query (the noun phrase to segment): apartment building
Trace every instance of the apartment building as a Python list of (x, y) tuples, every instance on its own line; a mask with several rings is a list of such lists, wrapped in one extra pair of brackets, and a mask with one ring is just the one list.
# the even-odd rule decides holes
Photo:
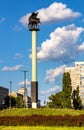
[(2, 108), (5, 102), (4, 100), (6, 97), (7, 95), (8, 97), (9, 91), (8, 89), (1, 86), (0, 87), (0, 108)]
[(77, 88), (78, 85), (79, 87), (79, 93), (82, 100), (83, 105), (84, 103), (84, 62), (75, 62), (74, 67), (67, 67), (65, 68), (65, 72), (69, 72), (70, 74), (72, 85), (72, 91)]

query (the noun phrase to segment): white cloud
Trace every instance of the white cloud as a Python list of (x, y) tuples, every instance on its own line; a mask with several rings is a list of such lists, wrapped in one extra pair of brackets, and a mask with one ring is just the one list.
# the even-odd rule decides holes
[(28, 84), (30, 87), (31, 83), (28, 79), (26, 79), (26, 83), (25, 81), (21, 81), (19, 84), (19, 86), (23, 87), (24, 85), (25, 82), (27, 86)]
[(45, 95), (46, 93), (46, 91), (40, 91), (41, 96), (42, 95)]
[(16, 53), (14, 57), (15, 59), (19, 58), (23, 58), (23, 55), (20, 53)]
[(46, 94), (51, 93), (57, 91), (59, 88), (59, 86), (55, 86), (54, 88), (51, 88), (45, 92), (48, 93)]
[(66, 4), (54, 2), (55, 3), (53, 3), (47, 8), (40, 9), (39, 12), (38, 16), (41, 20), (42, 23), (47, 22), (56, 21), (54, 22), (59, 22), (71, 20), (75, 18), (80, 16), (80, 13), (79, 12), (75, 12), (71, 9), (66, 7), (68, 6)]
[(72, 61), (76, 58), (78, 50), (78, 45), (77, 43), (81, 33), (84, 31), (84, 28), (80, 27), (77, 27), (73, 24), (70, 25), (56, 28), (55, 31), (50, 34), (50, 39), (45, 40), (41, 45), (40, 50), (39, 52), (38, 50), (37, 56), (38, 60), (42, 61), (49, 60), (54, 60), (63, 62), (64, 64), (68, 62)]
[(31, 13), (27, 14), (25, 16), (21, 17), (22, 18), (18, 21), (21, 23), (26, 27), (28, 26), (28, 19), (31, 14)]
[(23, 28), (20, 26), (16, 25), (13, 27), (13, 31), (19, 31)]
[(45, 77), (46, 82), (48, 82), (52, 83), (56, 82), (57, 77), (63, 74), (64, 70), (66, 66), (67, 65), (64, 65), (57, 68), (57, 66), (55, 69), (51, 69), (46, 71), (46, 79)]
[[(49, 7), (40, 9), (35, 12), (39, 12), (38, 15), (39, 19), (40, 17), (41, 23), (52, 22), (58, 22), (69, 21), (75, 19), (75, 18), (80, 16), (81, 14), (79, 12), (75, 12), (71, 9), (66, 7), (68, 6), (66, 4), (54, 2), (55, 3), (52, 3)], [(25, 26), (29, 25), (28, 24), (28, 19), (31, 13), (24, 15), (20, 20), (21, 23)]]
[(2, 24), (5, 20), (7, 18), (4, 17), (0, 19), (0, 24)]
[(59, 90), (60, 87), (59, 86), (55, 86), (55, 87), (49, 89), (45, 91), (40, 91), (40, 94), (43, 95), (55, 92), (58, 90)]
[(20, 70), (23, 66), (24, 65), (18, 65), (11, 67), (7, 66), (3, 67), (2, 70), (3, 71), (16, 71)]
[(78, 48), (79, 52), (84, 52), (84, 41)]

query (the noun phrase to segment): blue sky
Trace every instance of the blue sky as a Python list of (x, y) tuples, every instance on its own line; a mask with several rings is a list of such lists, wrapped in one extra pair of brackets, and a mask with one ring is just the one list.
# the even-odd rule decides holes
[(43, 100), (47, 99), (48, 96), (57, 92), (61, 90), (62, 75), (66, 66), (69, 66), (74, 65), (75, 60), (76, 61), (84, 61), (84, 1), (82, 0), (81, 1), (77, 0), (23, 0), (0, 0), (0, 86), (3, 86), (9, 88), (9, 82), (12, 81), (12, 91), (16, 91), (17, 93), (18, 88), (22, 87), (24, 78), (23, 70), (27, 70), (28, 72), (26, 73), (27, 81), (27, 87), (29, 90), (28, 94), (30, 95), (30, 84), (32, 75), (31, 74), (31, 46), (32, 48), (31, 41), (31, 33), (28, 29), (27, 25), (28, 23), (28, 19), (29, 15), (33, 12), (39, 12), (38, 15), (41, 21), (40, 30), (37, 35), (38, 35), (37, 39), (37, 58), (38, 62), (37, 67), (37, 77), (39, 84), (39, 99)]

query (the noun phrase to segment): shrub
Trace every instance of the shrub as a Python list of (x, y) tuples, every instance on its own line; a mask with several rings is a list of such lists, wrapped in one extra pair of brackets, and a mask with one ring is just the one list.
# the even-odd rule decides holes
[(18, 116), (14, 116), (0, 117), (0, 125), (7, 126), (78, 126), (76, 127), (80, 126), (84, 126), (84, 115), (74, 116), (68, 116), (70, 115), (62, 116), (47, 116), (37, 115), (33, 115), (31, 116), (22, 116), (24, 117)]

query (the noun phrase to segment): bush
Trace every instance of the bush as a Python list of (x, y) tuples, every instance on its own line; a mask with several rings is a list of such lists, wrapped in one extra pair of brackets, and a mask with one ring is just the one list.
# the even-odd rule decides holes
[(68, 116), (70, 115), (62, 116), (47, 116), (33, 115), (31, 116), (22, 116), (24, 117), (16, 116), (1, 117), (0, 118), (0, 125), (7, 126), (78, 126), (76, 127), (80, 126), (84, 126), (84, 115), (74, 116)]

